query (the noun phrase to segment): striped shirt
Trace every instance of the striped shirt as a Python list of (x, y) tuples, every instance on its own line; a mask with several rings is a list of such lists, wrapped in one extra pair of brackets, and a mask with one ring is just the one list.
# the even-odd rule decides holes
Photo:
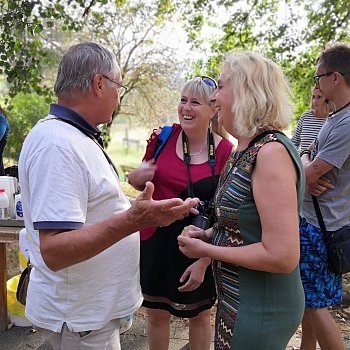
[(309, 110), (302, 114), (299, 120), (296, 128), (291, 140), (294, 145), (296, 146), (299, 151), (304, 151), (302, 150), (308, 149), (311, 144), (316, 138), (319, 132), (327, 118), (315, 117), (312, 110)]

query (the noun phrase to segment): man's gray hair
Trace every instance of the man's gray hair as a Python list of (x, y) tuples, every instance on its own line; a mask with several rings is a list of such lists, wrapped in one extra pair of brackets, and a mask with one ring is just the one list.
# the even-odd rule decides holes
[(116, 57), (111, 51), (97, 43), (87, 42), (71, 46), (62, 59), (59, 65), (57, 77), (54, 88), (57, 97), (67, 97), (68, 95), (73, 98), (77, 95), (89, 93), (91, 90), (91, 83), (95, 75), (99, 73), (101, 74), (108, 75), (114, 72), (116, 68)]

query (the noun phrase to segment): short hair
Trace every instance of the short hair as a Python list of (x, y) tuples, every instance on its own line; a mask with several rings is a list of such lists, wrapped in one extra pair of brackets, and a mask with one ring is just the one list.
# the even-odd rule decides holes
[(191, 96), (196, 96), (198, 97), (204, 102), (208, 105), (211, 105), (210, 97), (216, 89), (215, 86), (210, 85), (204, 82), (204, 80), (200, 77), (195, 77), (186, 82), (181, 91), (182, 94), (186, 92)]
[(65, 97), (69, 95), (73, 98), (80, 94), (86, 94), (91, 92), (91, 83), (95, 75), (99, 73), (107, 75), (114, 73), (115, 69), (119, 69), (117, 64), (115, 55), (111, 51), (99, 44), (91, 42), (86, 42), (70, 47), (62, 59), (59, 65), (57, 77), (54, 88), (55, 93), (59, 97)]
[(350, 86), (350, 47), (344, 44), (335, 44), (334, 46), (330, 47), (321, 53), (317, 60), (317, 63), (325, 68), (327, 72), (338, 72), (343, 74), (345, 81), (347, 86)]
[[(191, 96), (196, 96), (202, 100), (205, 103), (211, 107), (212, 102), (210, 97), (216, 89), (215, 85), (210, 85), (203, 80), (203, 78), (199, 76), (193, 78), (186, 82), (181, 91), (182, 94), (186, 92)], [(228, 139), (228, 135), (227, 131), (223, 127), (223, 126), (218, 123), (218, 118), (217, 113), (211, 120), (211, 127), (212, 131), (216, 133), (222, 137)]]
[(222, 76), (231, 82), (234, 102), (231, 109), (234, 116), (233, 121), (233, 128), (240, 136), (251, 137), (261, 131), (274, 129), (281, 130), (287, 128), (293, 117), (293, 109), (290, 99), (291, 93), (286, 80), (280, 67), (270, 59), (256, 53), (247, 51), (229, 53), (222, 66)]

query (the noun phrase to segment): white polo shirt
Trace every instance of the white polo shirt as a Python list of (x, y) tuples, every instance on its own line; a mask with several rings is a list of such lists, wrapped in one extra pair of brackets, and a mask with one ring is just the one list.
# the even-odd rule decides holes
[(38, 231), (33, 228), (74, 229), (94, 224), (129, 208), (130, 204), (122, 190), (117, 176), (107, 161), (101, 149), (88, 137), (73, 126), (58, 120), (54, 116), (50, 115), (37, 124), (28, 135), (23, 145), (19, 162), (19, 171), (25, 224), (29, 236), (31, 261), (34, 266), (31, 274), (26, 309), (26, 317), (35, 325), (59, 333), (65, 321), (69, 329), (77, 332), (82, 331), (100, 329), (111, 320), (125, 316), (135, 311), (142, 304), (142, 296), (139, 281), (139, 233), (137, 232), (123, 239), (93, 258), (57, 272), (51, 271), (43, 261), (40, 251)]

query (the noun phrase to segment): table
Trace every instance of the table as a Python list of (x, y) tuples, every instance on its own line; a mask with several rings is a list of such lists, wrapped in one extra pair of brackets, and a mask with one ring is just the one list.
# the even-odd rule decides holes
[(7, 288), (6, 284), (7, 280), (6, 252), (6, 243), (17, 241), (19, 238), (19, 234), (20, 230), (25, 226), (22, 220), (0, 220), (0, 331), (6, 330), (8, 326), (7, 301)]

